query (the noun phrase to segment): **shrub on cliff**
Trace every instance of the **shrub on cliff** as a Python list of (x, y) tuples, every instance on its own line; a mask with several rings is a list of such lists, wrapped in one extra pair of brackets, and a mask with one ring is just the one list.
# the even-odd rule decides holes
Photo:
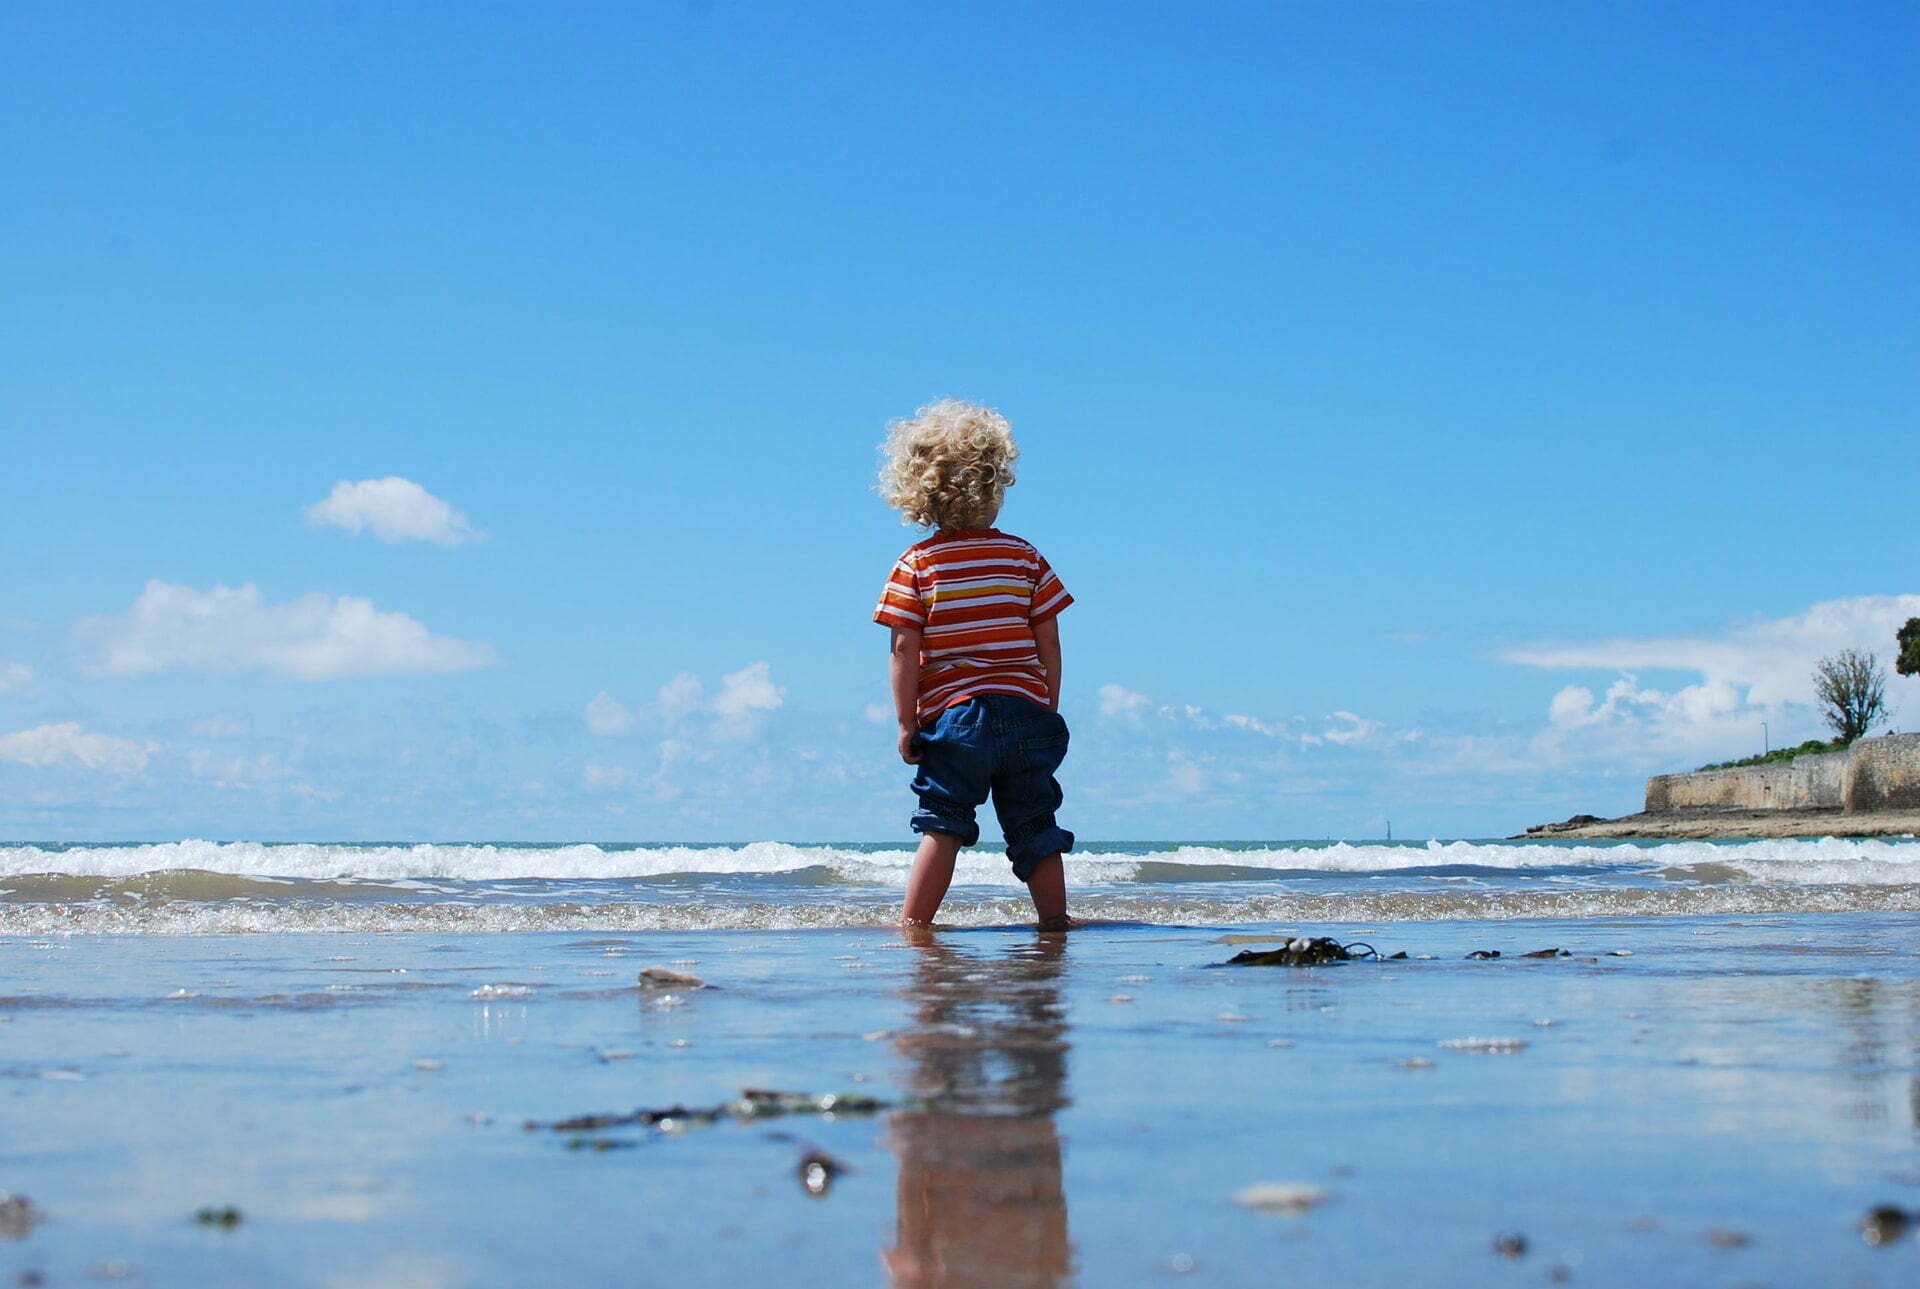
[(1896, 634), (1899, 652), (1896, 662), (1896, 671), (1901, 675), (1920, 675), (1920, 617), (1909, 618)]
[(1788, 763), (1801, 756), (1814, 755), (1844, 750), (1848, 744), (1838, 739), (1828, 742), (1815, 739), (1806, 741), (1796, 747), (1776, 748), (1767, 753), (1729, 761), (1709, 764), (1699, 767), (1700, 771), (1740, 768), (1770, 764)]
[(1813, 675), (1816, 696), (1824, 709), (1823, 717), (1841, 742), (1849, 744), (1865, 734), (1872, 725), (1886, 715), (1884, 695), (1885, 673), (1874, 655), (1858, 650), (1848, 649), (1820, 660)]

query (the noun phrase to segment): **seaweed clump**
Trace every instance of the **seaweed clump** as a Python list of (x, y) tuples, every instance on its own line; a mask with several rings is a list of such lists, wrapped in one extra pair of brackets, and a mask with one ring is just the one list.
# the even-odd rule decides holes
[(1277, 948), (1265, 950), (1245, 949), (1220, 966), (1310, 966), (1329, 965), (1359, 959), (1376, 958), (1380, 955), (1373, 946), (1360, 942), (1345, 944), (1330, 937), (1295, 937)]

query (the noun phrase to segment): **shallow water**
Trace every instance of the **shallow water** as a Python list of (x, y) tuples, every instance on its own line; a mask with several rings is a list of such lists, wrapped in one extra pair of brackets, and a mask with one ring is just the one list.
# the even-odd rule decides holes
[[(912, 853), (887, 846), (801, 846), (770, 842), (739, 846), (350, 845), (185, 841), (150, 845), (0, 845), (0, 930), (37, 934), (76, 932), (149, 933), (781, 929), (883, 926), (896, 915)], [(1121, 843), (1090, 846), (1068, 858), (1076, 914), (1109, 921), (1226, 925), (1288, 919), (1389, 921), (1920, 910), (1920, 840), (1827, 838), (1723, 842)], [(943, 918), (956, 925), (994, 925), (1027, 916), (1025, 896), (999, 854), (981, 847), (964, 853)]]
[[(945, 932), (914, 943), (879, 929), (183, 936), (0, 935), (0, 1189), (28, 1194), (45, 1220), (0, 1244), (0, 1275), (40, 1272), (55, 1285), (121, 1271), (140, 1284), (483, 1285), (610, 1283), (879, 1285), (1249, 1284), (1304, 1277), (1354, 1284), (1541, 1284), (1558, 1270), (1576, 1284), (1910, 1284), (1920, 1243), (1868, 1248), (1852, 1224), (1874, 1203), (1920, 1207), (1920, 973), (1911, 914), (1857, 912), (1728, 918), (1454, 920), (1308, 927), (1423, 957), (1302, 970), (1213, 968), (1236, 950), (1224, 927), (1098, 926), (1057, 937), (1008, 926)], [(751, 1086), (880, 1096), (881, 1112), (560, 1132), (521, 1124), (644, 1107), (716, 1107)], [(1251, 1212), (1233, 1196), (1262, 1181), (1313, 1187), (1324, 1199), (1299, 1214)], [(639, 989), (638, 970), (656, 964), (699, 974), (716, 988)], [(820, 1197), (802, 1186), (801, 1162), (814, 1149), (846, 1166)], [(232, 1231), (195, 1224), (195, 1210), (233, 1204), (243, 1217)], [(1507, 1261), (1491, 1245), (1501, 1232), (1523, 1232), (1529, 1251)], [(1578, 956), (1534, 961), (1515, 954), (1552, 945)]]

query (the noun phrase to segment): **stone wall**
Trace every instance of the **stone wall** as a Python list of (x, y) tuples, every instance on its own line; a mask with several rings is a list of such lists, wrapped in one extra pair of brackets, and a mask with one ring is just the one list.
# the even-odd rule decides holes
[(1798, 757), (1791, 762), (1652, 777), (1647, 781), (1645, 809), (1650, 813), (1693, 807), (1732, 807), (1750, 809), (1814, 809), (1879, 810), (1920, 808), (1920, 733), (1859, 740), (1845, 751)]
[(1845, 776), (1851, 753), (1846, 751), (1798, 757), (1791, 762), (1690, 773), (1656, 776), (1647, 780), (1646, 811), (1655, 812), (1692, 807), (1737, 807), (1751, 809), (1838, 809), (1843, 806)]
[(1843, 789), (1843, 806), (1850, 811), (1920, 808), (1920, 733), (1859, 740), (1852, 746)]

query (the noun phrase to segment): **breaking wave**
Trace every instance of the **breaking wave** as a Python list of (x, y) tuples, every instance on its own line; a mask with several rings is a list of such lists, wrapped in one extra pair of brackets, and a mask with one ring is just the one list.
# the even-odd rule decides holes
[[(898, 915), (895, 901), (840, 900), (810, 903), (724, 902), (648, 903), (635, 901), (512, 903), (158, 902), (0, 904), (0, 933), (16, 935), (130, 934), (619, 932), (738, 930), (786, 931), (889, 926)], [(1509, 890), (1253, 895), (1230, 898), (1103, 893), (1076, 893), (1073, 912), (1081, 922), (1213, 927), (1268, 923), (1363, 924), (1458, 920), (1585, 919), (1863, 912), (1920, 912), (1920, 888), (1839, 884), (1816, 887), (1745, 886), (1513, 891)], [(1033, 911), (1024, 898), (960, 898), (945, 903), (939, 920), (955, 926), (1030, 925)]]
[[(39, 874), (120, 878), (185, 871), (309, 881), (403, 881), (622, 880), (741, 875), (792, 876), (814, 871), (853, 884), (900, 885), (911, 863), (911, 849), (759, 842), (742, 845), (651, 846), (447, 844), (395, 845), (185, 841), (136, 845), (0, 846), (0, 879)], [(1249, 880), (1322, 874), (1441, 873), (1630, 870), (1802, 884), (1856, 882), (1889, 884), (1920, 881), (1920, 841), (1827, 838), (1818, 840), (1774, 839), (1735, 842), (1575, 843), (1427, 842), (1423, 844), (1331, 843), (1096, 845), (1076, 853), (1070, 862), (1075, 879), (1089, 883), (1163, 883)], [(1002, 857), (985, 846), (963, 853), (956, 880), (970, 884), (1015, 884)]]
[[(187, 840), (156, 845), (0, 845), (0, 933), (790, 929), (884, 924), (894, 918), (913, 855), (899, 847), (761, 842), (744, 845), (283, 844)], [(1069, 859), (1076, 914), (1096, 919), (1163, 924), (1216, 925), (1294, 920), (1366, 922), (1437, 919), (1920, 910), (1920, 840), (1827, 838), (1645, 843), (1536, 842), (1104, 844), (1087, 847)], [(998, 850), (985, 846), (963, 853), (944, 918), (981, 926), (1030, 917), (1023, 893)]]

